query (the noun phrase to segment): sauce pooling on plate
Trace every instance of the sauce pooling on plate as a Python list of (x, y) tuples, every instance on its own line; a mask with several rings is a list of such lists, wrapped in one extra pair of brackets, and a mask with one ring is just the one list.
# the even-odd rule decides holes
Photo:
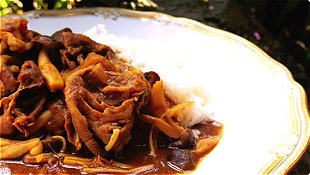
[(7, 169), (14, 173), (122, 173), (126, 174), (137, 173), (171, 173), (191, 171), (195, 169), (200, 159), (208, 153), (216, 146), (220, 139), (223, 126), (215, 121), (206, 120), (190, 127), (182, 124), (186, 114), (183, 110), (191, 107), (194, 102), (177, 103), (165, 93), (164, 83), (156, 72), (147, 72), (143, 73), (117, 57), (113, 50), (107, 45), (97, 43), (84, 35), (74, 33), (68, 28), (55, 32), (52, 36), (45, 36), (27, 29), (27, 21), (23, 19), (2, 19), (1, 24), (1, 37), (0, 116), (0, 149), (1, 171)]
[[(156, 168), (150, 170), (149, 173), (171, 173), (171, 174), (180, 172), (189, 171), (195, 169), (200, 160), (210, 151), (212, 150), (212, 147), (206, 152), (193, 153), (190, 149), (177, 149), (169, 148), (168, 146), (171, 141), (170, 139), (163, 135), (159, 136), (160, 143), (158, 145), (159, 148), (156, 157), (149, 154), (148, 139), (145, 134), (149, 128), (149, 126), (141, 125), (134, 129), (133, 134), (135, 139), (133, 139), (124, 147), (123, 155), (115, 158), (115, 160), (135, 167), (139, 167), (148, 164), (153, 164)], [(12, 173), (22, 173), (26, 172), (37, 173), (68, 173), (75, 174), (80, 173), (81, 166), (63, 166), (60, 158), (58, 161), (50, 162), (46, 164), (26, 164), (21, 161), (2, 161), (0, 164), (0, 171), (3, 172), (7, 170)], [(212, 138), (219, 140), (219, 136), (221, 135), (223, 129), (222, 125), (216, 122), (209, 121), (199, 125), (192, 127), (194, 128), (208, 134), (202, 134), (204, 135), (201, 137)], [(182, 163), (186, 165), (184, 168), (188, 170), (183, 170), (179, 167), (178, 163)], [(175, 155), (171, 155), (173, 149), (175, 153)], [(175, 151), (176, 150), (182, 150), (180, 151)], [(67, 153), (70, 154), (70, 151)]]

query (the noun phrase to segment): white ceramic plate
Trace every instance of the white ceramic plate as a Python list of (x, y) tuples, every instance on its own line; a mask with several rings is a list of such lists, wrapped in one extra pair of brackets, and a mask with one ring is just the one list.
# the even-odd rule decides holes
[[(282, 65), (271, 58), (255, 45), (240, 37), (224, 31), (209, 27), (189, 19), (177, 18), (154, 12), (140, 12), (121, 9), (101, 8), (64, 11), (42, 11), (30, 12), (23, 15), (29, 22), (29, 28), (43, 34), (50, 35), (54, 32), (65, 27), (70, 27), (76, 33), (83, 33), (99, 24), (104, 26), (109, 33), (118, 36), (125, 36), (131, 39), (148, 40), (155, 38), (164, 44), (172, 41), (183, 42), (187, 49), (188, 55), (192, 52), (201, 52), (201, 57), (189, 58), (189, 61), (197, 62), (197, 66), (186, 70), (193, 71), (199, 78), (199, 82), (208, 88), (208, 92), (212, 98), (214, 117), (225, 125), (224, 134), (219, 144), (200, 164), (198, 168), (194, 173), (201, 174), (253, 174), (286, 173), (297, 161), (305, 150), (309, 142), (310, 133), (309, 118), (305, 93), (302, 87), (294, 81), (290, 72)], [(178, 53), (179, 49), (172, 45), (168, 50), (172, 53)], [(207, 74), (213, 76), (206, 81), (203, 77)]]

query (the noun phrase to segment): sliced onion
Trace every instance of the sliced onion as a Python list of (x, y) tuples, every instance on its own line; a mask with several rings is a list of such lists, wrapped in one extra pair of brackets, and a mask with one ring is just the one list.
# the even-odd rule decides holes
[(120, 131), (120, 129), (113, 129), (113, 133), (111, 137), (110, 138), (109, 142), (108, 143), (105, 147), (106, 152), (107, 151), (111, 150), (114, 145), (116, 142), (118, 138)]

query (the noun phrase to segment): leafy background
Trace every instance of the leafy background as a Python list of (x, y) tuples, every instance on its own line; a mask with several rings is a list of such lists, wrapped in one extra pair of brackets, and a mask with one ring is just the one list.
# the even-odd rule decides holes
[[(292, 73), (295, 79), (306, 89), (309, 100), (310, 94), (310, 56), (310, 0), (152, 0), (57, 0), (0, 0), (0, 15), (17, 14), (21, 14), (30, 10), (57, 9), (68, 9), (88, 7), (119, 7), (137, 10), (163, 12), (174, 16), (178, 16), (190, 18), (211, 26), (232, 32), (245, 38), (256, 44), (272, 57), (286, 66)], [(292, 171), (291, 174), (308, 174), (310, 171), (310, 146), (306, 153)]]

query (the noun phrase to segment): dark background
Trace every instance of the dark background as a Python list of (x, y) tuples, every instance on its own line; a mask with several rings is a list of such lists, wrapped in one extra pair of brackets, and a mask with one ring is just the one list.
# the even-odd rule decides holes
[[(310, 59), (310, 2), (306, 0), (214, 0), (121, 0), (26, 0), (16, 1), (8, 0), (1, 0), (0, 9), (2, 15), (13, 13), (22, 13), (29, 10), (50, 9), (93, 7), (101, 6), (104, 7), (120, 7), (137, 10), (148, 11), (158, 11), (175, 16), (184, 17), (196, 20), (205, 24), (231, 32), (241, 36), (256, 44), (273, 58), (286, 66), (292, 73), (296, 81), (300, 83), (306, 90), (309, 100), (310, 94)], [(292, 170), (290, 174), (294, 175), (310, 174), (310, 146), (304, 155)]]

